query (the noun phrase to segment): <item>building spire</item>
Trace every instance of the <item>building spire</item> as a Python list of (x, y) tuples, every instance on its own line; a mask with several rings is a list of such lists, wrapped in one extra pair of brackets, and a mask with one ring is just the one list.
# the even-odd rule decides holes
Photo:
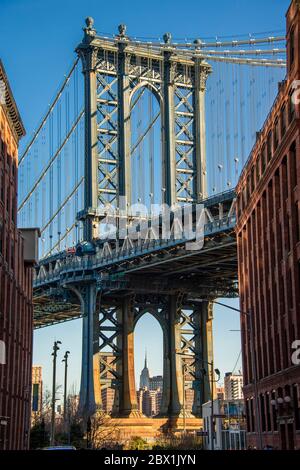
[(147, 368), (147, 348), (145, 351), (145, 363), (144, 367)]

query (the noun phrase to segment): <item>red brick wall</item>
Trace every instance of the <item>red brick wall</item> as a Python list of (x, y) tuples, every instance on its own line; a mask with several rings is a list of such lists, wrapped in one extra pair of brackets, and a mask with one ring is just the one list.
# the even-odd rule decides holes
[(28, 441), (25, 433), (29, 431), (31, 384), (32, 342), (32, 318), (33, 314), (32, 301), (32, 275), (31, 268), (24, 266), (22, 240), (16, 226), (17, 202), (17, 145), (10, 129), (9, 123), (3, 110), (0, 106), (0, 262), (0, 340), (4, 341), (6, 346), (6, 365), (0, 365), (0, 416), (8, 417), (6, 426), (0, 424), (0, 449), (23, 449), (27, 447)]
[[(300, 79), (300, 8), (293, 2), (287, 14), (287, 33), (288, 71), (286, 79), (280, 86), (277, 98), (261, 131), (237, 186), (237, 231), (240, 301), (242, 310), (251, 312), (253, 316), (254, 338), (254, 352), (258, 379), (259, 405), (264, 443), (284, 448), (300, 448), (300, 368), (291, 362), (293, 340), (300, 338), (300, 135), (299, 105), (294, 106), (291, 99), (293, 79)], [(248, 417), (249, 443), (255, 444), (255, 411), (249, 323), (246, 316), (241, 315), (243, 354), (244, 392)], [(271, 400), (290, 395), (293, 406), (282, 405), (278, 408), (271, 405)], [(289, 419), (279, 418), (280, 414), (290, 415)]]

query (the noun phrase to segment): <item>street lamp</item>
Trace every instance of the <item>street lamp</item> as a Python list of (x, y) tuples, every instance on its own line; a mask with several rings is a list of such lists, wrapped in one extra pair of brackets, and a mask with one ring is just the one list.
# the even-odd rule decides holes
[[(211, 450), (214, 450), (214, 395), (213, 391), (214, 387), (214, 383), (218, 382), (220, 379), (220, 374), (221, 376), (219, 369), (214, 369), (214, 363), (213, 358), (211, 362), (210, 362), (203, 360), (200, 361), (205, 363), (211, 367), (211, 378), (210, 376), (211, 381), (210, 388), (211, 402), (211, 406), (210, 427), (211, 446)], [(217, 380), (214, 379), (214, 373), (218, 376)], [(203, 373), (205, 374), (206, 373), (205, 369), (203, 369)]]
[(255, 354), (254, 340), (253, 319), (252, 313), (250, 309), (247, 312), (214, 300), (208, 299), (196, 299), (200, 302), (210, 302), (227, 308), (246, 316), (249, 320), (250, 345), (251, 355), (251, 363), (253, 379), (254, 389), (255, 407), (255, 411), (257, 419), (255, 420), (256, 424), (257, 432), (257, 446), (259, 450), (263, 448), (262, 438), (261, 423), (259, 411), (258, 393), (257, 378), (257, 374), (256, 363), (254, 354)]
[(279, 397), (276, 399), (272, 399), (270, 402), (271, 406), (275, 409), (277, 415), (276, 418), (279, 423), (283, 421), (285, 422), (290, 420), (293, 414), (293, 408), (291, 396), (287, 395), (283, 397)]
[(66, 421), (67, 413), (67, 377), (68, 361), (68, 357), (70, 353), (70, 351), (66, 351), (63, 359), (61, 361), (65, 363), (65, 367), (64, 386), (64, 394), (63, 415), (65, 430), (67, 430), (67, 425)]
[(53, 374), (52, 395), (52, 403), (51, 424), (51, 430), (50, 441), (50, 445), (54, 446), (55, 436), (55, 413), (56, 393), (56, 369), (57, 351), (61, 348), (59, 348), (58, 344), (62, 344), (61, 341), (55, 341), (53, 346), (53, 350), (52, 354), (53, 358)]
[[(214, 438), (213, 426), (214, 422), (214, 405), (213, 400), (214, 398), (213, 393), (213, 389), (214, 383), (220, 381), (220, 373), (219, 369), (214, 369), (214, 364), (213, 360), (210, 362), (201, 359), (201, 362), (206, 364), (211, 367), (211, 383), (210, 387), (211, 403), (211, 430), (210, 428), (212, 450), (214, 450), (214, 442), (213, 438)], [(184, 435), (186, 431), (186, 417), (185, 396), (185, 372), (187, 367), (187, 363), (183, 363), (183, 421)], [(194, 356), (182, 353), (176, 353), (187, 358), (194, 358)], [(218, 376), (217, 380), (214, 380), (214, 372)], [(203, 375), (207, 373), (204, 368), (203, 370)]]

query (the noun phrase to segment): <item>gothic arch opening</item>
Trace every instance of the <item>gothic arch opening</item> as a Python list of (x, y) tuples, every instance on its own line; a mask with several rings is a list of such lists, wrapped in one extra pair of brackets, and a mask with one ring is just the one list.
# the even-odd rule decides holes
[(164, 173), (162, 153), (161, 109), (158, 94), (150, 86), (140, 86), (134, 90), (130, 103), (131, 129), (130, 163), (131, 173), (131, 182), (132, 204), (142, 203), (148, 208), (153, 204), (161, 204), (162, 200), (163, 174)]
[(149, 417), (153, 417), (161, 413), (163, 404), (164, 384), (163, 376), (164, 340), (164, 335), (162, 327), (154, 315), (149, 312), (145, 312), (138, 319), (135, 325), (134, 334), (134, 352), (135, 374), (137, 396), (138, 408), (143, 414)]

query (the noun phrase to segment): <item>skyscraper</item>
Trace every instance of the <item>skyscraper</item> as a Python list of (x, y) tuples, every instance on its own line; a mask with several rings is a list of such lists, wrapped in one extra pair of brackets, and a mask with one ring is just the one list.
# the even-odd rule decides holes
[(153, 417), (159, 413), (161, 405), (163, 382), (163, 376), (156, 376), (150, 377), (150, 373), (148, 368), (147, 359), (147, 354), (145, 354), (145, 360), (144, 367), (140, 375), (140, 385), (137, 394), (138, 407), (140, 412), (149, 417)]
[(243, 378), (242, 374), (235, 374), (231, 372), (226, 372), (225, 375), (224, 382), (224, 386), (225, 400), (229, 400), (242, 399), (243, 397), (243, 393), (242, 389), (243, 385)]
[(146, 388), (149, 389), (150, 387), (150, 375), (149, 370), (147, 364), (147, 352), (145, 355), (145, 360), (144, 367), (141, 373), (140, 378), (140, 389)]
[(159, 375), (151, 377), (150, 376), (149, 383), (149, 389), (151, 390), (155, 390), (159, 389), (162, 390), (163, 388), (163, 376)]

